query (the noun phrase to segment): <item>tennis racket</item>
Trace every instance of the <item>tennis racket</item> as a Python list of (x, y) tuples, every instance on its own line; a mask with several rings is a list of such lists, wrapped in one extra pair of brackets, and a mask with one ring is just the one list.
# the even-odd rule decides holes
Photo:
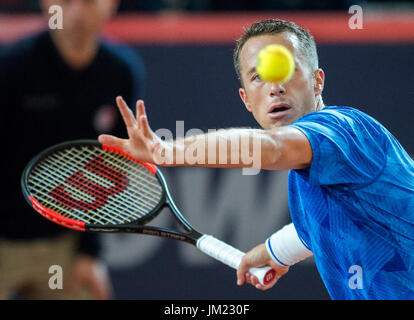
[[(46, 149), (30, 161), (22, 174), (21, 185), (26, 200), (40, 214), (51, 221), (65, 227), (80, 231), (95, 232), (117, 232), (138, 233), (169, 238), (186, 242), (195, 245), (199, 250), (233, 268), (238, 268), (244, 253), (210, 235), (203, 234), (193, 228), (182, 215), (173, 201), (162, 173), (155, 165), (139, 161), (121, 150), (103, 145), (94, 140), (77, 140), (62, 143)], [(179, 224), (184, 228), (184, 232), (153, 226), (146, 225), (154, 218), (168, 205)], [(257, 277), (260, 283), (264, 285), (269, 284), (275, 276), (275, 271), (268, 266), (261, 268), (253, 268), (248, 271)]]

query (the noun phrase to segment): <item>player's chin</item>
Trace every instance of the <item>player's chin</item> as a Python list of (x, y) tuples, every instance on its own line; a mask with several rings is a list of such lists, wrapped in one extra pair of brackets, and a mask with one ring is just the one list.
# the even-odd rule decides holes
[(294, 122), (292, 121), (281, 119), (277, 119), (279, 120), (274, 120), (270, 121), (270, 122), (267, 129), (271, 129), (280, 127), (288, 125)]
[(295, 122), (299, 117), (295, 114), (291, 113), (293, 114), (288, 114), (285, 116), (281, 118), (277, 119), (270, 119), (270, 128), (275, 128), (289, 125)]

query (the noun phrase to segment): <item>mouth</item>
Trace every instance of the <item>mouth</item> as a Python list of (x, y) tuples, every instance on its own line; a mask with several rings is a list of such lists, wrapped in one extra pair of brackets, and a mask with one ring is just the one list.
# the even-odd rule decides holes
[(268, 111), (268, 116), (272, 119), (279, 119), (285, 116), (289, 111), (292, 107), (290, 105), (283, 103), (279, 103), (281, 104), (275, 104), (270, 107)]

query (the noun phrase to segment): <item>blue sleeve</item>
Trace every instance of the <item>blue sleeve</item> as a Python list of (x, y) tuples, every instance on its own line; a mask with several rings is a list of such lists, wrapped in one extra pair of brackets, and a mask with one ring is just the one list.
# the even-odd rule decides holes
[(289, 126), (297, 128), (305, 134), (311, 145), (313, 156), (311, 166), (306, 170), (298, 170), (303, 174), (308, 174), (311, 183), (319, 185), (331, 185), (350, 184), (356, 187), (371, 183), (382, 171), (385, 166), (388, 143), (387, 136), (379, 123), (363, 113), (351, 108), (337, 108), (310, 113)]

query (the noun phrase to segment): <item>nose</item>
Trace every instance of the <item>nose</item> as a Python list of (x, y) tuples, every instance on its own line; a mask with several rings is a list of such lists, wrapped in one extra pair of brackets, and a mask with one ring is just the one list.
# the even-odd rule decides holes
[(286, 92), (286, 91), (282, 83), (271, 82), (269, 83), (270, 87), (270, 95), (271, 97), (284, 95)]
[(66, 10), (70, 12), (70, 13), (73, 17), (77, 17), (84, 16), (85, 14), (86, 8), (85, 10), (86, 5), (86, 1), (72, 0), (68, 2), (66, 6)]

